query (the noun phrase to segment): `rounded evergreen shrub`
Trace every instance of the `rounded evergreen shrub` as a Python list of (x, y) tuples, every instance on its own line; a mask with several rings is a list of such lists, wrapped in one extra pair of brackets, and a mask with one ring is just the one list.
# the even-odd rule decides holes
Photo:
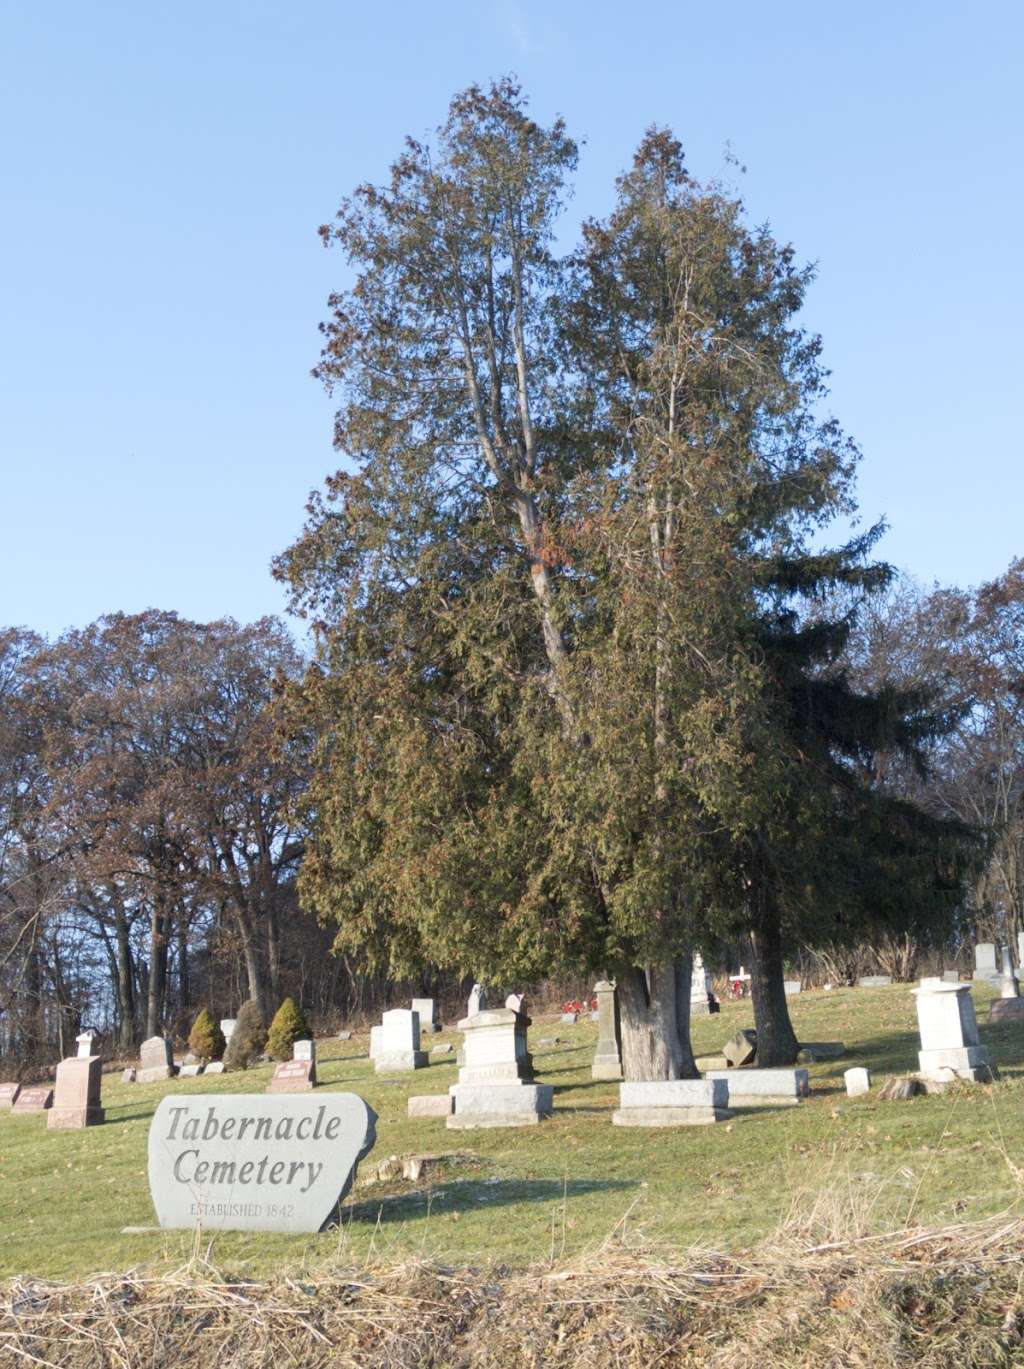
[(207, 1008), (203, 1007), (200, 1011), (189, 1034), (188, 1045), (193, 1054), (204, 1063), (221, 1059), (224, 1055), (226, 1043), (224, 1035), (218, 1023)]
[(266, 1032), (258, 1003), (254, 1000), (247, 1000), (239, 1010), (234, 1031), (228, 1044), (224, 1057), (226, 1067), (231, 1070), (243, 1070), (248, 1068), (263, 1052), (266, 1041)]
[(283, 1001), (274, 1018), (269, 1031), (267, 1044), (268, 1052), (274, 1060), (283, 1061), (292, 1060), (294, 1041), (301, 1039), (309, 1039), (311, 1034), (301, 1009), (292, 998), (288, 997)]

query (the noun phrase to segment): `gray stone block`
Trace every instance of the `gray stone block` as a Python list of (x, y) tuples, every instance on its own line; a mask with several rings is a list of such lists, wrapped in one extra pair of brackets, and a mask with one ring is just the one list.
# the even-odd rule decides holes
[(863, 988), (875, 988), (891, 985), (892, 981), (891, 976), (885, 975), (870, 975), (866, 976), (861, 976), (857, 981), (857, 986)]
[(844, 1071), (844, 1079), (848, 1096), (859, 1096), (869, 1093), (871, 1086), (871, 1079), (869, 1071), (862, 1067), (855, 1067)]
[(549, 1085), (525, 1084), (455, 1084), (450, 1090), (454, 1103), (454, 1112), (447, 1120), (447, 1126), (452, 1129), (465, 1129), (515, 1127), (534, 1125), (553, 1111), (553, 1087)]
[(450, 1094), (409, 1096), (407, 1114), (409, 1118), (428, 1118), (447, 1117), (452, 1114), (454, 1101)]
[(669, 1107), (676, 1108), (699, 1107), (724, 1109), (729, 1105), (729, 1094), (728, 1083), (710, 1078), (697, 1080), (629, 1081), (621, 1083), (619, 1093), (620, 1109)]
[(809, 1094), (809, 1077), (807, 1069), (769, 1068), (765, 1069), (737, 1069), (721, 1071), (710, 1071), (706, 1077), (711, 1080), (725, 1080), (728, 1086), (728, 1103), (733, 1107), (777, 1106), (797, 1104)]
[(736, 1068), (747, 1064), (755, 1058), (757, 1037), (755, 1031), (748, 1029), (738, 1032), (724, 1044), (722, 1051), (730, 1068)]
[(420, 1049), (411, 1051), (381, 1052), (374, 1059), (375, 1072), (381, 1074), (413, 1071), (425, 1067), (428, 1063), (428, 1054)]

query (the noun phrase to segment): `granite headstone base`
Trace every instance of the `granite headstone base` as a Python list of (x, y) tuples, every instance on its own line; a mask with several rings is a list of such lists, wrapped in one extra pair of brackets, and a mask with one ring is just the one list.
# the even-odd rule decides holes
[(728, 1087), (726, 1083), (709, 1080), (674, 1080), (664, 1081), (623, 1082), (620, 1086), (619, 1108), (612, 1114), (614, 1125), (628, 1127), (672, 1127), (713, 1124), (730, 1118)]

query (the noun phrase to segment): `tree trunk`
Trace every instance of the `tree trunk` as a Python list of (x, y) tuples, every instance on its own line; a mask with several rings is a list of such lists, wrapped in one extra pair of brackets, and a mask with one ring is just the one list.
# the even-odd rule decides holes
[(254, 929), (246, 909), (236, 908), (236, 922), (242, 945), (247, 977), (249, 998), (255, 1000), (259, 1006), (263, 1020), (267, 1022), (267, 997), (263, 972), (260, 962), (259, 949)]
[(176, 928), (176, 939), (178, 982), (178, 1013), (184, 1024), (191, 1023), (191, 991), (188, 956), (188, 916), (185, 906), (180, 906), (177, 911)]
[(281, 947), (277, 902), (274, 891), (271, 891), (267, 901), (266, 930), (269, 989), (274, 1003), (279, 1004), (282, 996)]
[(168, 952), (167, 923), (162, 890), (158, 890), (151, 909), (150, 930), (150, 965), (147, 1000), (146, 1039), (160, 1035), (163, 1023), (166, 991), (166, 976)]
[(119, 1024), (118, 1045), (120, 1050), (127, 1052), (134, 1047), (137, 1027), (133, 961), (128, 922), (121, 899), (115, 899), (114, 903), (117, 956), (117, 992), (119, 1012)]
[(689, 952), (675, 960), (648, 967), (646, 971), (637, 967), (630, 967), (617, 976), (622, 1044), (623, 1078), (628, 1081), (655, 1081), (699, 1077), (690, 1042), (690, 975), (691, 957)]
[(756, 1065), (760, 1068), (790, 1066), (796, 1063), (799, 1045), (791, 1023), (785, 992), (781, 933), (777, 919), (769, 912), (764, 915), (759, 926), (752, 928), (749, 934), (751, 987), (757, 1043)]

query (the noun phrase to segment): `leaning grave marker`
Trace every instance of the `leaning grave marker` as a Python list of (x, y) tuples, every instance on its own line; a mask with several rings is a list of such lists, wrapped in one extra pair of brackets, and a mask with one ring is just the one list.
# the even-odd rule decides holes
[(358, 1095), (348, 1093), (314, 1097), (298, 1095), (168, 1095), (159, 1104), (149, 1131), (148, 1160), (151, 1192), (160, 1227), (275, 1231), (289, 1233), (320, 1231), (350, 1188), (357, 1163), (374, 1146), (376, 1114)]
[(0, 1111), (9, 1111), (16, 1101), (21, 1087), (19, 1082), (5, 1082), (0, 1084)]
[(53, 1089), (48, 1086), (22, 1087), (10, 1110), (15, 1113), (35, 1112), (47, 1110), (53, 1105)]

